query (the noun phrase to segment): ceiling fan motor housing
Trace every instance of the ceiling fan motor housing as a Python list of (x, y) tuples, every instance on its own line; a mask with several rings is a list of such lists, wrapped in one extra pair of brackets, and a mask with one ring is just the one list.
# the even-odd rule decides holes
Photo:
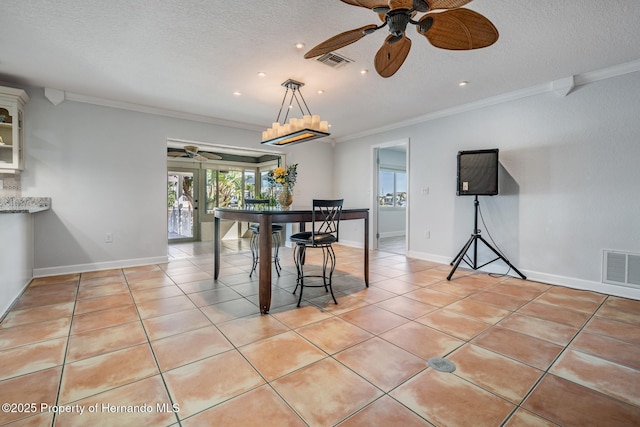
[(387, 22), (389, 26), (389, 30), (392, 35), (396, 37), (401, 36), (405, 33), (406, 28), (411, 18), (411, 14), (409, 9), (397, 9), (390, 11), (387, 15)]

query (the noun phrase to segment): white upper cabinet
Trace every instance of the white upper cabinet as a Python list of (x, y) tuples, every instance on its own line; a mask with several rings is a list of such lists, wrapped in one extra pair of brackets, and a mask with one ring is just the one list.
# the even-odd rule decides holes
[(0, 87), (0, 173), (18, 173), (24, 169), (23, 134), (23, 109), (29, 98), (25, 91), (18, 89), (4, 87)]

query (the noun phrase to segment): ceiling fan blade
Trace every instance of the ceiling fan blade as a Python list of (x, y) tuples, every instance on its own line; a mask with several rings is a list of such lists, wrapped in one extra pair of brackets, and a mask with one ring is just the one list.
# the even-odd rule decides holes
[(321, 43), (310, 50), (304, 55), (305, 59), (313, 58), (333, 51), (341, 48), (357, 41), (366, 35), (364, 31), (376, 29), (377, 25), (371, 24), (339, 34)]
[(388, 3), (389, 7), (391, 10), (400, 9), (412, 9), (413, 7), (413, 0), (389, 0)]
[[(417, 3), (427, 3), (428, 7), (428, 10), (447, 9), (453, 9), (457, 8), (462, 7), (471, 2), (473, 0), (428, 0), (424, 1), (420, 1)], [(426, 11), (425, 9), (420, 11)], [(421, 10), (419, 9), (416, 7), (417, 10)]]
[(384, 0), (340, 0), (344, 3), (369, 9), (380, 7), (387, 7), (388, 2)]
[(197, 153), (199, 149), (197, 146), (190, 145), (186, 145), (183, 147), (186, 153), (194, 155), (197, 154)]
[(178, 151), (169, 151), (167, 154), (168, 156), (173, 157), (182, 157), (186, 156), (186, 153)]
[(467, 9), (461, 8), (435, 13), (429, 13), (420, 19), (417, 28), (419, 33), (425, 36), (432, 45), (439, 48), (451, 50), (468, 50), (481, 48), (489, 46), (496, 42), (499, 36), (498, 30), (486, 17), (474, 11)]
[(395, 74), (404, 62), (411, 48), (411, 40), (404, 35), (400, 37), (389, 35), (382, 46), (376, 54), (374, 63), (376, 70), (381, 77), (388, 78)]
[(221, 160), (222, 158), (221, 156), (213, 153), (205, 152), (199, 152), (200, 155), (208, 159), (213, 160)]

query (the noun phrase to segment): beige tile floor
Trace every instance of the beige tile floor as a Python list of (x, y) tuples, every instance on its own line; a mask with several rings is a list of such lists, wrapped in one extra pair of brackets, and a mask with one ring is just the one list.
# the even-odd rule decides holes
[[(296, 308), (297, 297), (291, 294), (295, 283), (290, 249), (281, 249), (283, 273), (274, 282), (271, 314), (261, 316), (257, 307), (257, 281), (248, 277), (250, 258), (245, 242), (226, 242), (220, 279), (214, 282), (211, 243), (171, 245), (169, 262), (165, 264), (35, 279), (0, 324), (0, 403), (7, 403), (0, 413), (0, 425), (41, 426), (103, 425), (352, 426), (623, 426), (640, 425), (640, 302), (507, 277), (493, 277), (459, 269), (451, 282), (445, 281), (450, 267), (374, 250), (371, 255), (371, 287), (363, 287), (360, 249), (337, 247), (338, 265), (334, 280), (338, 306), (320, 289), (306, 289), (302, 307)], [(428, 367), (428, 359), (443, 356), (457, 367), (451, 374)], [(317, 264), (317, 258), (309, 256), (308, 265)]]

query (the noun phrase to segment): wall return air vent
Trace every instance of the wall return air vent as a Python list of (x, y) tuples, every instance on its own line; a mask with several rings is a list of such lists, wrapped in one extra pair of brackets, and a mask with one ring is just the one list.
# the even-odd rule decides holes
[(636, 288), (640, 288), (640, 254), (636, 254), (619, 251), (604, 250), (603, 255), (603, 273), (602, 282), (612, 284), (627, 286)]
[(350, 63), (354, 62), (354, 61), (341, 55), (337, 54), (333, 52), (330, 52), (325, 54), (318, 57), (317, 60), (318, 61), (333, 68), (340, 68)]

